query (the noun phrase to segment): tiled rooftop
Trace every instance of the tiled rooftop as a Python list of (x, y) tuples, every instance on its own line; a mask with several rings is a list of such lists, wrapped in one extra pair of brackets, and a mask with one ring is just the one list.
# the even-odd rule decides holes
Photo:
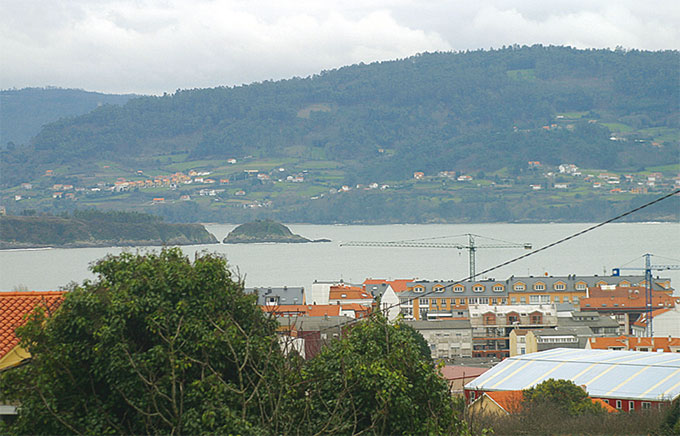
[(15, 347), (19, 343), (19, 339), (15, 334), (15, 329), (25, 323), (27, 315), (36, 307), (40, 305), (47, 309), (48, 313), (52, 312), (57, 309), (63, 300), (65, 292), (61, 291), (28, 291), (24, 292), (0, 292), (0, 359)]

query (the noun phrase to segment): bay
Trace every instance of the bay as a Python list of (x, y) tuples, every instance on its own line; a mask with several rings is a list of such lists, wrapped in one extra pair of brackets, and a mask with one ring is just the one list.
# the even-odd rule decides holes
[[(593, 224), (442, 224), (420, 225), (379, 225), (373, 226), (288, 224), (293, 232), (311, 239), (331, 238), (330, 243), (292, 244), (221, 244), (182, 246), (183, 252), (192, 257), (200, 251), (216, 252), (225, 256), (235, 274), (244, 278), (247, 286), (311, 286), (314, 280), (343, 280), (347, 282), (361, 282), (367, 278), (416, 278), (432, 280), (462, 279), (468, 276), (468, 252), (456, 249), (341, 247), (341, 241), (394, 241), (419, 239), (425, 242), (448, 242), (467, 243), (466, 232), (505, 241), (518, 243), (531, 242), (536, 249), (588, 228)], [(497, 279), (525, 275), (610, 274), (613, 267), (644, 267), (643, 254), (652, 252), (654, 264), (680, 264), (680, 223), (617, 223), (607, 225), (527, 258), (483, 275)], [(10, 291), (14, 289), (49, 290), (94, 277), (87, 267), (109, 254), (154, 250), (161, 247), (109, 248), (85, 248), (0, 251), (0, 291)], [(476, 259), (477, 272), (530, 252), (522, 249), (478, 248)], [(206, 228), (221, 240), (236, 226), (229, 224), (206, 224)], [(671, 278), (674, 288), (680, 286), (680, 271), (662, 271), (654, 274)], [(478, 237), (477, 245), (504, 243)], [(453, 235), (461, 236), (445, 239), (429, 239)]]

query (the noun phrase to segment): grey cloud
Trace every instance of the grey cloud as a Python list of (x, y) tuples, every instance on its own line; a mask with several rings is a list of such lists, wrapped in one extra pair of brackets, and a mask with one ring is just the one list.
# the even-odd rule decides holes
[(680, 19), (677, 2), (636, 2), (625, 0), (590, 1), (488, 0), (475, 2), (457, 1), (366, 0), (361, 2), (344, 0), (313, 1), (165, 0), (75, 0), (68, 2), (9, 0), (0, 16), (0, 48), (3, 64), (0, 79), (2, 88), (53, 85), (113, 92), (161, 93), (175, 89), (239, 84), (263, 80), (307, 75), (348, 64), (405, 57), (423, 51), (476, 49), (513, 44), (561, 44), (582, 47), (624, 47), (646, 49), (677, 48), (680, 35), (676, 24)]

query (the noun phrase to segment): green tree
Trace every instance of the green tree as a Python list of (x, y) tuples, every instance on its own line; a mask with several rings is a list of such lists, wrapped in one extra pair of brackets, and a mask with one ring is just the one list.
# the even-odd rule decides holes
[(290, 405), (295, 408), (294, 419), (300, 423), (300, 434), (354, 434), (361, 431), (371, 434), (452, 434), (465, 431), (463, 424), (454, 416), (452, 399), (446, 383), (438, 374), (431, 360), (424, 356), (411, 330), (398, 323), (391, 326), (381, 314), (376, 315), (351, 327), (344, 338), (331, 344), (302, 369), (298, 386), (300, 391), (294, 396), (300, 400)]
[(92, 267), (97, 279), (72, 286), (59, 310), (47, 318), (43, 312), (34, 313), (28, 323), (18, 330), (22, 345), (28, 348), (32, 356), (30, 364), (2, 374), (0, 388), (3, 399), (19, 403), (18, 418), (4, 432), (23, 434), (101, 434), (260, 433), (278, 419), (276, 403), (279, 399), (283, 358), (275, 332), (276, 322), (266, 317), (255, 304), (253, 296), (244, 294), (242, 284), (232, 278), (223, 258), (210, 254), (200, 254), (192, 263), (177, 249), (165, 249), (158, 254), (123, 254), (106, 258)]
[(523, 409), (530, 409), (543, 406), (549, 406), (563, 410), (572, 416), (578, 416), (586, 414), (590, 414), (605, 413), (600, 405), (593, 403), (586, 391), (569, 380), (561, 380), (549, 379), (533, 387), (523, 391)]

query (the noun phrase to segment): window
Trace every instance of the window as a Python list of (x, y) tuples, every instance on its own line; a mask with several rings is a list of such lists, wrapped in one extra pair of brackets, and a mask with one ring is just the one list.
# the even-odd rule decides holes
[(609, 400), (607, 399), (603, 399), (603, 401), (607, 404), (609, 404)]
[(524, 283), (520, 282), (519, 282), (514, 285), (513, 286), (513, 290), (518, 291), (522, 291), (526, 290), (526, 286)]
[(628, 410), (631, 411), (635, 410), (635, 405), (634, 401), (629, 401)]
[(477, 298), (471, 297), (473, 298), (468, 298), (468, 304), (478, 304), (479, 299)]
[(618, 409), (622, 409), (622, 400), (616, 400), (616, 408)]
[(548, 295), (531, 295), (530, 298), (530, 304), (549, 304), (550, 302), (550, 296)]
[(542, 291), (546, 288), (544, 283), (542, 282), (537, 282), (533, 285), (533, 289), (537, 291)]
[(556, 282), (553, 287), (555, 291), (556, 290), (558, 291), (562, 291), (566, 290), (566, 284), (562, 282)]
[(587, 284), (584, 282), (579, 282), (575, 284), (575, 289), (581, 291), (585, 291), (587, 287)]
[(641, 405), (643, 410), (646, 410), (651, 409), (651, 402), (642, 402)]
[(523, 295), (521, 298), (520, 296), (520, 302), (521, 304), (525, 304), (526, 303), (526, 299)]
[(542, 315), (539, 313), (532, 313), (531, 316), (531, 324), (541, 324), (542, 322)]
[(489, 302), (489, 301), (488, 297), (481, 297), (483, 298), (479, 298), (480, 305), (481, 304), (488, 304)]
[(515, 297), (511, 297), (511, 304), (516, 304), (517, 302), (517, 298)]
[(429, 306), (429, 299), (427, 298), (420, 298), (419, 301), (419, 305), (422, 306)]
[(555, 296), (554, 299), (554, 303), (558, 303), (560, 302), (560, 298), (559, 296)]
[(497, 284), (493, 286), (492, 290), (495, 292), (503, 292), (504, 290), (504, 286), (501, 284)]
[(436, 286), (434, 289), (435, 292), (444, 292), (444, 287), (442, 286)]
[(470, 397), (473, 401), (475, 398), (475, 391), (471, 391), (470, 393)]
[(417, 286), (413, 288), (413, 291), (416, 293), (420, 293), (424, 292), (424, 287), (420, 286)]
[(568, 303), (569, 301), (569, 296), (566, 296), (566, 295), (562, 297), (562, 302), (564, 303)]
[(475, 284), (472, 289), (474, 293), (475, 292), (483, 292), (484, 290), (484, 286), (480, 284)]
[(463, 292), (465, 290), (464, 286), (460, 285), (455, 285), (453, 289), (454, 292)]

